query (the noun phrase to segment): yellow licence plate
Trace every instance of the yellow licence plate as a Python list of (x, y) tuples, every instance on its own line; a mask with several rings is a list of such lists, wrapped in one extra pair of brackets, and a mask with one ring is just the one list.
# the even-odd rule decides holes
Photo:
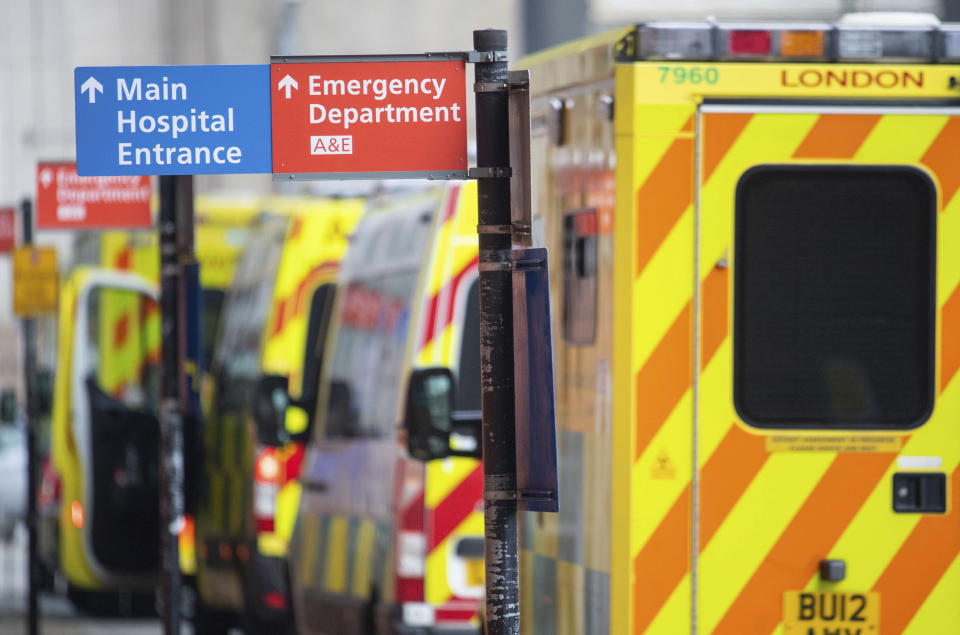
[(783, 597), (783, 619), (785, 635), (879, 635), (879, 612), (880, 594), (875, 592), (792, 591), (786, 591)]
[(485, 561), (481, 559), (468, 559), (466, 562), (466, 581), (469, 586), (475, 586), (479, 587), (484, 585), (484, 577)]

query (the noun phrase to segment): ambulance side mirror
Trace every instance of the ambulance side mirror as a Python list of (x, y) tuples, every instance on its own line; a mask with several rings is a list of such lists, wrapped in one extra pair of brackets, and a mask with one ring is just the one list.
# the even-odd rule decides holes
[(408, 451), (412, 457), (422, 460), (428, 460), (450, 456), (450, 437), (453, 409), (454, 381), (450, 370), (442, 367), (436, 368), (416, 369), (411, 372), (407, 394), (404, 423), (407, 433)]
[(454, 456), (458, 457), (481, 458), (481, 413), (477, 411), (454, 411), (455, 382), (451, 371), (444, 367), (412, 370), (408, 387), (404, 423), (407, 434), (408, 451), (412, 457), (422, 460), (431, 460)]

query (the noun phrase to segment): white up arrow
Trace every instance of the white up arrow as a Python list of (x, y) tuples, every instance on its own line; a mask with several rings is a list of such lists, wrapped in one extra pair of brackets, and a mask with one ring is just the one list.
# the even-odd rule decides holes
[(288, 73), (278, 83), (278, 90), (285, 90), (285, 99), (291, 99), (291, 90), (298, 90), (298, 82), (292, 78)]
[(89, 103), (95, 103), (96, 99), (96, 92), (103, 93), (103, 85), (92, 76), (91, 75), (81, 86), (81, 93), (88, 92), (89, 96)]

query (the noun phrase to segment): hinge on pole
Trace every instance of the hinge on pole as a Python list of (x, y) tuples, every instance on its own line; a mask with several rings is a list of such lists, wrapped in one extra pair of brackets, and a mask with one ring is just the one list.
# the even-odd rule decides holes
[(474, 93), (495, 92), (504, 92), (508, 90), (509, 84), (505, 82), (476, 82), (474, 85)]
[(509, 61), (509, 56), (507, 51), (468, 51), (466, 54), (466, 61), (469, 63), (475, 63), (498, 62)]
[(512, 175), (512, 171), (510, 167), (471, 167), (468, 171), (468, 178), (474, 179), (487, 178), (508, 178)]

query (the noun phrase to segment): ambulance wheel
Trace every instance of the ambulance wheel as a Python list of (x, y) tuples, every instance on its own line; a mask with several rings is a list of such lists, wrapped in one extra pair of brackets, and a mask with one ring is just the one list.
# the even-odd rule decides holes
[(202, 602), (198, 601), (195, 607), (195, 613), (193, 621), (195, 635), (228, 635), (230, 630), (234, 625), (233, 615), (224, 611), (219, 611), (206, 606)]
[(117, 611), (117, 595), (113, 593), (86, 589), (67, 583), (67, 598), (79, 613), (100, 617), (116, 615)]

